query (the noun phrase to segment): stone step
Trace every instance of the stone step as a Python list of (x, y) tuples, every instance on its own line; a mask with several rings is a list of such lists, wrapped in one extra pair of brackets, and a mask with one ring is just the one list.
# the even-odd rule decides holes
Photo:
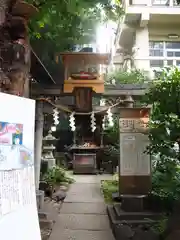
[(116, 217), (115, 210), (114, 212), (114, 207), (112, 206), (108, 206), (107, 209), (108, 215), (111, 223), (116, 225), (117, 224), (125, 224), (129, 225), (133, 227), (135, 227), (139, 225), (148, 224), (153, 224), (157, 221), (150, 219), (143, 219), (139, 220), (141, 219), (127, 220), (129, 219), (125, 220), (118, 220)]
[(40, 211), (39, 210), (38, 215), (39, 219), (42, 220), (47, 220), (48, 218), (48, 213)]
[(116, 218), (115, 212), (113, 206), (114, 205), (108, 205), (107, 208), (107, 212), (109, 219), (111, 228), (114, 235), (115, 235), (115, 230), (116, 226), (119, 222)]
[(126, 212), (121, 209), (121, 204), (114, 204), (113, 206), (115, 214), (117, 220), (144, 220), (148, 219), (155, 220), (159, 220), (162, 216), (161, 214), (157, 214), (152, 212)]
[(42, 229), (52, 229), (54, 222), (52, 220), (48, 220), (44, 219), (43, 221), (42, 218), (39, 222), (41, 230)]

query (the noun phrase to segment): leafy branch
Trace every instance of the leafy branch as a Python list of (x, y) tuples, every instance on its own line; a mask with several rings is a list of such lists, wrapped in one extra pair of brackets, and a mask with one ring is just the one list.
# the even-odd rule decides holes
[(173, 148), (175, 144), (179, 144), (180, 136), (180, 70), (177, 68), (170, 69), (165, 69), (162, 74), (159, 80), (154, 82), (146, 96), (146, 103), (153, 105), (150, 126), (150, 133), (149, 137), (151, 142), (148, 150), (151, 154), (155, 153), (155, 154), (159, 153), (163, 156), (177, 158), (180, 160), (179, 156), (179, 152), (175, 151)]

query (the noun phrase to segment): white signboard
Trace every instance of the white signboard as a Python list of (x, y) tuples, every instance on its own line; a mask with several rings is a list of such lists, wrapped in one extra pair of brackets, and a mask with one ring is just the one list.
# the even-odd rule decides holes
[(120, 133), (120, 175), (123, 176), (145, 176), (150, 175), (150, 171), (151, 167), (150, 162), (150, 156), (144, 152), (146, 149), (147, 144), (148, 146), (148, 136), (144, 135), (140, 133)]
[(34, 133), (35, 111), (35, 101), (7, 94), (0, 93), (0, 239), (5, 240), (40, 240), (41, 238), (38, 218), (36, 201), (34, 174)]

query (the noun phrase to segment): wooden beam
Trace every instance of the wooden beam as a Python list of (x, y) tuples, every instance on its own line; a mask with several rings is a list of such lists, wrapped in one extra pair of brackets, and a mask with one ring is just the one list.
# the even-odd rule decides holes
[(131, 89), (133, 90), (119, 90), (113, 89), (115, 90), (105, 90), (104, 94), (102, 95), (105, 96), (113, 96), (111, 97), (116, 96), (121, 96), (128, 95), (137, 96), (141, 96), (145, 94), (145, 90), (143, 89), (135, 90)]
[[(117, 96), (124, 95), (141, 96), (145, 94), (149, 87), (148, 84), (139, 85), (127, 84), (123, 84), (119, 85), (106, 85), (105, 88), (105, 92), (101, 95), (108, 96)], [(36, 96), (34, 97), (41, 96), (66, 96), (62, 91), (62, 86), (57, 85), (49, 87), (50, 86), (38, 86), (37, 84), (33, 84), (31, 92), (32, 96)]]

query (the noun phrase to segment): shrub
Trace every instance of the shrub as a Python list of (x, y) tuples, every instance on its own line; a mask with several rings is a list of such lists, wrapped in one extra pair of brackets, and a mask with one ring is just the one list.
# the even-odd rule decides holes
[(180, 169), (178, 164), (175, 160), (167, 158), (161, 158), (161, 160), (157, 161), (157, 163), (152, 172), (152, 189), (151, 196), (153, 196), (160, 199), (164, 205), (165, 210), (172, 210), (173, 204), (174, 201), (180, 198)]
[(112, 82), (112, 80), (115, 80), (116, 84), (133, 84), (138, 83), (136, 84), (145, 83), (143, 82), (147, 80), (147, 78), (144, 72), (140, 70), (136, 69), (134, 70), (132, 70), (129, 72), (121, 70), (116, 70), (112, 72), (109, 73), (106, 77), (106, 82), (107, 84)]
[(118, 188), (119, 184), (118, 183), (117, 176), (112, 179), (114, 180), (103, 180), (101, 183), (101, 188), (104, 196), (105, 202), (109, 203), (113, 202), (112, 195), (114, 193), (118, 192)]
[(65, 169), (61, 167), (57, 166), (54, 167), (48, 170), (48, 172), (42, 177), (44, 181), (45, 181), (49, 184), (53, 186), (59, 184), (63, 182), (70, 183), (72, 183), (74, 180), (69, 176), (68, 175)]

